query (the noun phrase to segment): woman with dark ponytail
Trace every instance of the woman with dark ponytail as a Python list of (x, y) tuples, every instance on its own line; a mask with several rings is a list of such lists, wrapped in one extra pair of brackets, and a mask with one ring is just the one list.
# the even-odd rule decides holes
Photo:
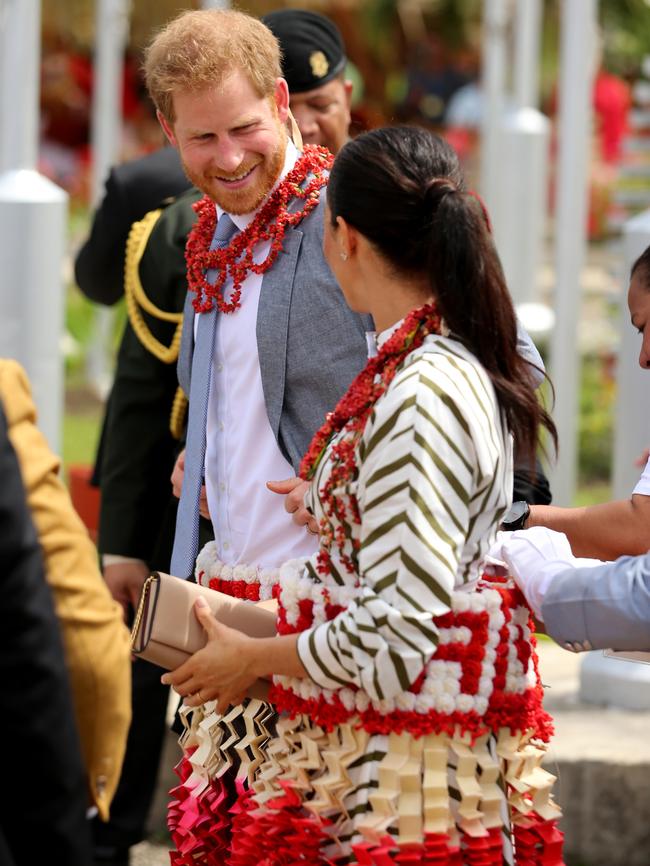
[(553, 777), (540, 767), (551, 726), (542, 706), (530, 612), (512, 580), (486, 575), (484, 560), (512, 498), (512, 439), (533, 459), (541, 425), (555, 438), (554, 425), (535, 397), (534, 372), (518, 353), (516, 319), (481, 202), (465, 190), (456, 155), (441, 139), (417, 128), (390, 128), (367, 133), (348, 143), (336, 158), (330, 177), (324, 241), (325, 255), (352, 310), (372, 314), (378, 330), (376, 352), (313, 439), (300, 472), (311, 484), (305, 499), (320, 527), (320, 549), (312, 558), (287, 561), (280, 570), (278, 636), (268, 640), (247, 638), (219, 628), (220, 652), (237, 674), (221, 671), (213, 684), (218, 693), (230, 677), (242, 691), (253, 677), (274, 675), (271, 696), (282, 716), (265, 749), (269, 759), (256, 769), (251, 791), (237, 808), (232, 845), (239, 866), (288, 863), (459, 866), (562, 865), (559, 811), (550, 796)]
[(334, 233), (339, 217), (368, 240), (397, 274), (426, 281), (429, 297), (435, 298), (436, 308), (449, 332), (475, 355), (487, 372), (522, 456), (531, 458), (536, 450), (540, 422), (548, 429), (555, 443), (555, 430), (552, 420), (539, 404), (533, 385), (533, 372), (518, 350), (516, 315), (490, 231), (489, 219), (481, 200), (466, 189), (455, 151), (443, 140), (417, 128), (385, 128), (351, 141), (338, 158), (327, 190)]

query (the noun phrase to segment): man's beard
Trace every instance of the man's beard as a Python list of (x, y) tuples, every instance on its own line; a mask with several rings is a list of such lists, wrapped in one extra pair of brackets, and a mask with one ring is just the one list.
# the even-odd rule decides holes
[[(224, 172), (217, 169), (210, 170), (206, 173), (195, 174), (184, 162), (183, 167), (190, 182), (207, 195), (226, 212), (234, 215), (247, 214), (256, 210), (268, 196), (279, 178), (284, 164), (288, 137), (280, 125), (281, 134), (276, 148), (270, 156), (253, 158), (241, 164), (235, 172)], [(254, 167), (257, 174), (254, 183), (241, 189), (226, 190), (218, 180), (214, 180), (215, 175), (225, 178), (240, 177)]]

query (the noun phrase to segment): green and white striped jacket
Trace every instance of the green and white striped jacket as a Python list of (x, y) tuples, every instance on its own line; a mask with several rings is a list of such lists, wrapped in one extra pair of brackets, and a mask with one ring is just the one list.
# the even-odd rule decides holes
[[(376, 404), (357, 447), (358, 479), (353, 483), (362, 521), (345, 526), (347, 536), (359, 538), (358, 574), (350, 574), (334, 556), (331, 575), (317, 575), (314, 560), (287, 562), (281, 571), (281, 601), (289, 621), (298, 619), (300, 599), (314, 599), (313, 625), (298, 638), (298, 653), (311, 678), (300, 685), (326, 697), (330, 689), (349, 699), (349, 685), (355, 686), (356, 703), (368, 701), (390, 713), (435, 654), (439, 634), (431, 616), (448, 612), (452, 591), (475, 580), (502, 518), (510, 504), (512, 488), (512, 443), (488, 376), (475, 357), (455, 339), (433, 335), (407, 357), (388, 388)], [(307, 496), (316, 518), (324, 517), (318, 493), (331, 466), (326, 454)], [(346, 608), (328, 622), (321, 585), (326, 583), (328, 604)], [(350, 488), (339, 490), (339, 496), (349, 496)], [(348, 539), (344, 553), (353, 554)]]

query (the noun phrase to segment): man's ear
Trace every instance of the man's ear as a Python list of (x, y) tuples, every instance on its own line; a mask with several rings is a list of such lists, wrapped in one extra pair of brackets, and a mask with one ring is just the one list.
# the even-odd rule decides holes
[(163, 130), (166, 137), (172, 146), (177, 147), (178, 145), (172, 127), (160, 110), (157, 110), (156, 114), (159, 122)]
[(286, 122), (289, 114), (289, 92), (286, 80), (282, 78), (277, 78), (274, 94), (274, 99), (280, 121), (283, 125)]
[(288, 118), (287, 125), (290, 136), (297, 150), (302, 151), (304, 145), (301, 132), (293, 115), (289, 109), (288, 114)]

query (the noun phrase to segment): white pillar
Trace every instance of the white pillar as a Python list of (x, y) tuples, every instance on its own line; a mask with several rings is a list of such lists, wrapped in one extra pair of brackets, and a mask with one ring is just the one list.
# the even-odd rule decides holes
[(103, 194), (103, 185), (109, 170), (119, 159), (122, 129), (122, 100), (124, 55), (128, 30), (128, 0), (97, 0), (95, 31), (95, 52), (93, 68), (94, 79), (91, 134), (92, 156), (92, 184), (93, 206), (97, 205)]
[(481, 191), (489, 210), (493, 226), (498, 227), (500, 220), (500, 198), (501, 176), (503, 165), (500, 151), (501, 143), (501, 130), (505, 101), (507, 51), (506, 46), (506, 33), (508, 5), (507, 0), (485, 0), (483, 22), (483, 40), (481, 85), (483, 94), (484, 106), (481, 127)]
[(36, 171), (38, 140), (40, 45), (40, 0), (4, 0), (0, 9), (0, 272), (0, 356), (15, 358), (25, 367), (30, 378), (39, 415), (39, 425), (54, 451), (59, 452), (63, 403), (63, 362), (60, 346), (63, 332), (64, 308), (63, 266), (68, 197), (66, 193)]
[(617, 369), (617, 393), (613, 469), (613, 499), (624, 499), (630, 496), (641, 471), (633, 462), (650, 444), (650, 372), (642, 370), (639, 366), (640, 339), (631, 324), (627, 301), (627, 280), (632, 264), (650, 243), (650, 209), (625, 222), (623, 233), (625, 272), (625, 289), (621, 298), (620, 334)]
[(538, 296), (537, 291), (547, 213), (548, 177), (549, 120), (535, 108), (518, 108), (506, 113), (502, 127), (500, 157), (504, 165), (501, 181), (499, 219), (495, 226), (495, 237), (509, 289), (516, 304), (535, 302)]
[(496, 241), (510, 291), (516, 304), (537, 302), (537, 286), (547, 214), (548, 180), (549, 121), (536, 107), (538, 103), (538, 69), (540, 61), (541, 3), (537, 0), (517, 0), (515, 23), (514, 82), (515, 105), (505, 112), (502, 125), (499, 158), (501, 165), (499, 219), (495, 226)]
[(539, 101), (539, 81), (542, 11), (541, 0), (516, 0), (514, 56), (514, 98), (518, 108), (528, 107), (537, 108)]
[(558, 460), (551, 473), (551, 484), (556, 504), (567, 506), (572, 504), (577, 474), (577, 425), (579, 408), (578, 393), (580, 358), (577, 342), (577, 327), (581, 296), (581, 273), (585, 258), (588, 186), (588, 172), (592, 111), (592, 82), (594, 73), (597, 0), (572, 0), (561, 4), (561, 63), (559, 87), (559, 148), (556, 189), (556, 270), (555, 305), (556, 321), (551, 347), (551, 372), (556, 392), (554, 419), (558, 429), (560, 447)]
[[(129, 0), (97, 0), (95, 32), (94, 83), (91, 132), (92, 154), (92, 190), (93, 206), (97, 206), (103, 195), (105, 181), (111, 167), (119, 160), (122, 131), (122, 99), (124, 56), (128, 32)], [(101, 307), (94, 311), (92, 329), (93, 334), (87, 358), (87, 370), (89, 379), (98, 394), (103, 397), (107, 395), (112, 378), (109, 356), (114, 318), (114, 311)], [(123, 256), (124, 251), (115, 251)]]
[(38, 132), (40, 48), (40, 1), (30, 0), (21, 4), (19, 0), (4, 0), (0, 9), (0, 35), (2, 39), (2, 51), (0, 59), (2, 73), (0, 106), (3, 121), (0, 127), (0, 171), (11, 170), (20, 168), (33, 169), (37, 163)]

